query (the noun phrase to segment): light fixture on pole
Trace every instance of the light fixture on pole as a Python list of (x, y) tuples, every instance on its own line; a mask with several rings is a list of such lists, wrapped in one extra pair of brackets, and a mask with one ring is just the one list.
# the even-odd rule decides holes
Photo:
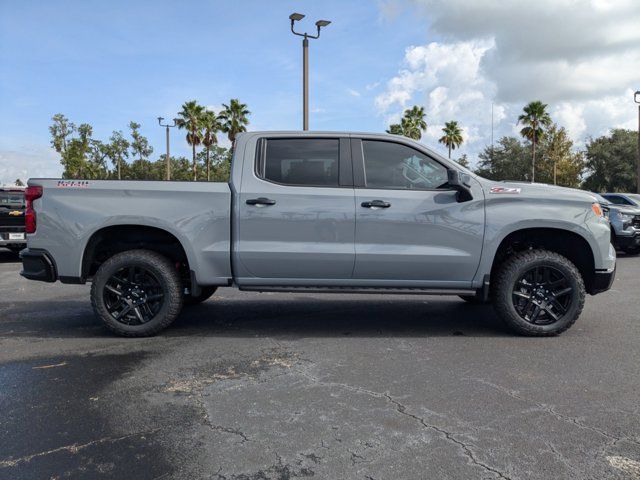
[(159, 126), (166, 127), (166, 160), (165, 158), (166, 166), (166, 180), (170, 180), (171, 173), (170, 160), (170, 146), (169, 133), (169, 129), (176, 126), (176, 119), (173, 119), (173, 125), (165, 124), (161, 124), (165, 117), (158, 117)]
[(291, 24), (291, 32), (295, 35), (303, 37), (303, 130), (309, 130), (308, 117), (309, 108), (308, 105), (309, 100), (308, 83), (308, 39), (318, 39), (320, 35), (320, 29), (329, 25), (331, 22), (327, 20), (320, 20), (315, 23), (317, 30), (316, 35), (311, 35), (307, 33), (299, 33), (294, 30), (294, 23), (303, 19), (305, 15), (298, 13), (292, 13), (289, 17)]
[(640, 91), (636, 91), (634, 94), (634, 100), (638, 105), (638, 125), (637, 158), (637, 184), (636, 189), (637, 193), (640, 193)]

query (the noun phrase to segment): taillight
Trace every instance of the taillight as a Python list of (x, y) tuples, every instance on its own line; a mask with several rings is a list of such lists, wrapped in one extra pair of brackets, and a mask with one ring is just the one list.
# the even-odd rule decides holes
[(36, 229), (36, 214), (33, 208), (33, 201), (43, 196), (43, 190), (42, 186), (28, 186), (25, 190), (25, 230), (27, 234), (31, 234), (35, 233)]

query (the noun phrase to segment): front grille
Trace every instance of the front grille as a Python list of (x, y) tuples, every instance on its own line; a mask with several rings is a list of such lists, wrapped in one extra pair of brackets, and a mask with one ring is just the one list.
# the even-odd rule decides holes
[(633, 227), (638, 228), (640, 228), (640, 215), (636, 215), (633, 220), (632, 223)]

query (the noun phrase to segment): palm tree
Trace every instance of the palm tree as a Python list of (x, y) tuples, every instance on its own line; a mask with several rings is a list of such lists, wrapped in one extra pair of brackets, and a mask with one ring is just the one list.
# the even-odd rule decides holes
[(457, 122), (458, 121), (445, 122), (445, 126), (442, 130), (444, 134), (438, 141), (448, 147), (448, 154), (449, 160), (451, 157), (451, 151), (454, 149), (459, 147), (463, 142), (462, 131)]
[(424, 107), (415, 106), (410, 109), (405, 110), (400, 123), (396, 124), (391, 124), (389, 128), (386, 132), (391, 134), (402, 135), (415, 140), (420, 140), (423, 131), (427, 129), (427, 125), (425, 117)]
[(249, 123), (247, 116), (251, 113), (247, 108), (247, 104), (243, 104), (237, 99), (231, 99), (229, 104), (223, 104), (223, 109), (219, 115), (219, 118), (221, 122), (221, 130), (229, 135), (227, 136), (231, 142), (231, 150), (234, 149), (236, 137), (238, 133), (246, 131), (246, 127)]
[(215, 112), (206, 109), (202, 117), (202, 126), (203, 130), (202, 143), (206, 149), (206, 163), (207, 181), (210, 181), (210, 148), (217, 143), (217, 133), (221, 127)]
[(196, 146), (200, 144), (202, 140), (202, 116), (205, 111), (205, 107), (193, 100), (184, 103), (176, 121), (176, 125), (187, 130), (186, 141), (192, 146), (193, 164), (193, 171), (194, 181), (197, 180)]
[(403, 117), (403, 120), (406, 120), (409, 128), (408, 129), (409, 137), (418, 140), (421, 138), (422, 132), (427, 129), (427, 124), (425, 119), (426, 113), (425, 115), (424, 107), (420, 107), (416, 105), (409, 109), (405, 110)]
[(523, 108), (524, 113), (519, 116), (517, 124), (523, 123), (524, 127), (520, 131), (521, 135), (531, 141), (532, 145), (532, 174), (531, 181), (535, 183), (535, 167), (536, 145), (545, 136), (545, 129), (552, 124), (551, 118), (546, 109), (548, 105), (544, 104), (540, 101), (532, 101)]

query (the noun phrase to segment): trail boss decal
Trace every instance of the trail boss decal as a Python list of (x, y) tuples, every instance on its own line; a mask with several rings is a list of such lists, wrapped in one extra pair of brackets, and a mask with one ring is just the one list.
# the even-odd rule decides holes
[(520, 194), (521, 192), (521, 188), (509, 187), (493, 187), (489, 190), (491, 194)]
[(61, 180), (57, 182), (57, 187), (62, 188), (84, 188), (88, 187), (90, 182), (85, 180), (78, 181), (76, 180)]

